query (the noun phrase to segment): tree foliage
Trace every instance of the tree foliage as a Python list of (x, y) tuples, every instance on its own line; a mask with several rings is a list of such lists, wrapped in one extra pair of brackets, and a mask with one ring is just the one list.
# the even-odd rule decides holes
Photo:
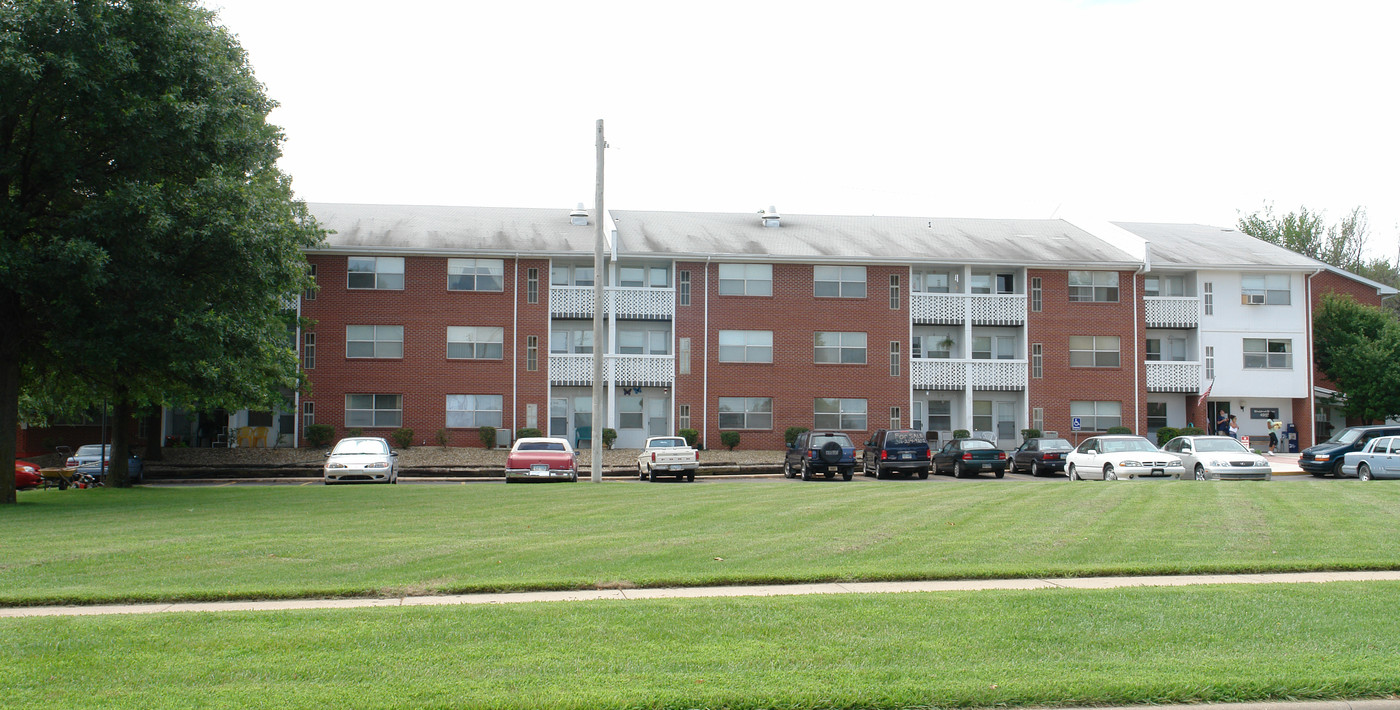
[[(0, 462), (13, 456), (20, 385), (84, 382), (74, 390), (114, 402), (119, 419), (134, 406), (156, 401), (203, 402), (231, 407), (274, 404), (283, 389), (297, 386), (297, 366), (288, 333), (288, 307), (307, 284), (302, 248), (316, 244), (322, 233), (275, 165), (283, 135), (265, 119), (274, 104), (264, 94), (235, 39), (192, 0), (94, 0), (81, 2), (0, 2), (0, 207)], [(124, 482), (124, 426), (118, 421), (113, 458), (116, 483)], [(0, 502), (14, 501), (12, 473), (0, 465)]]
[(1369, 421), (1383, 420), (1400, 415), (1400, 336), (1400, 322), (1383, 309), (1360, 304), (1349, 296), (1328, 293), (1324, 295), (1314, 314), (1314, 353), (1317, 366), (1346, 393), (1345, 408), (1349, 416)]
[(1328, 264), (1355, 273), (1368, 264), (1364, 256), (1365, 245), (1368, 237), (1368, 220), (1364, 208), (1357, 206), (1338, 222), (1330, 226), (1325, 225), (1323, 213), (1311, 211), (1304, 205), (1297, 211), (1278, 216), (1274, 214), (1272, 205), (1266, 205), (1262, 211), (1240, 217), (1238, 227), (1242, 232)]

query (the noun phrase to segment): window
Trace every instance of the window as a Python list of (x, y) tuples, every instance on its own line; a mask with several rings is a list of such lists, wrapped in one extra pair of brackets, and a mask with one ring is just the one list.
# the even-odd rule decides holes
[(1187, 343), (1186, 338), (1172, 337), (1170, 338), (1149, 338), (1146, 342), (1146, 361), (1187, 361), (1186, 353)]
[(1014, 278), (1014, 274), (996, 274), (996, 293), (1001, 294), (1010, 294), (1015, 293)]
[(1031, 420), (1031, 428), (1038, 430), (1043, 431), (1044, 427), (1044, 408), (1037, 407), (1032, 409)]
[(1014, 293), (1014, 274), (980, 273), (973, 273), (970, 278), (969, 285), (969, 291), (973, 294), (1007, 294)]
[(652, 288), (669, 288), (670, 284), (670, 272), (668, 267), (648, 267), (648, 286)]
[(526, 371), (538, 371), (538, 353), (539, 349), (538, 344), (539, 336), (531, 335), (526, 338)]
[(900, 429), (902, 423), (901, 408), (896, 406), (897, 407), (891, 407), (890, 412), (890, 429)]
[(448, 289), (452, 291), (490, 291), (497, 292), (503, 290), (504, 272), (503, 259), (448, 259)]
[(652, 355), (663, 355), (670, 354), (670, 334), (665, 331), (647, 331), (648, 353)]
[(1116, 336), (1070, 336), (1069, 341), (1070, 367), (1120, 367), (1120, 338)]
[(678, 431), (691, 428), (690, 404), (682, 404), (678, 406), (677, 425)]
[(913, 335), (911, 346), (911, 358), (925, 358), (946, 359), (952, 357), (952, 349), (956, 344), (950, 333), (941, 335)]
[(974, 336), (972, 342), (971, 359), (1015, 359), (1015, 338), (1011, 336)]
[(1090, 271), (1068, 271), (1068, 294), (1070, 302), (1115, 302), (1119, 301), (1118, 272)]
[(618, 352), (622, 354), (645, 355), (643, 354), (662, 355), (669, 353), (669, 334), (664, 331), (617, 331)]
[(929, 415), (929, 430), (940, 431), (947, 431), (952, 430), (951, 401), (947, 400), (930, 400), (928, 403)]
[(893, 377), (900, 377), (900, 363), (901, 359), (900, 352), (900, 343), (897, 341), (890, 341), (890, 353), (889, 357), (890, 367), (890, 375)]
[(688, 269), (677, 272), (678, 298), (678, 306), (691, 306), (691, 273)]
[(718, 337), (719, 351), (718, 356), (720, 362), (744, 362), (771, 363), (773, 351), (773, 331), (720, 330)]
[(402, 396), (382, 394), (345, 394), (345, 426), (349, 428), (359, 427), (368, 428), (381, 428), (388, 427), (397, 428), (402, 426)]
[(447, 358), (452, 359), (503, 359), (503, 327), (483, 327), (449, 326), (447, 330)]
[(1167, 419), (1167, 402), (1154, 402), (1150, 401), (1146, 403), (1146, 414), (1147, 428), (1149, 433), (1155, 433), (1157, 430), (1168, 426)]
[(1260, 275), (1245, 275), (1241, 277), (1242, 296), (1241, 300), (1244, 305), (1290, 305), (1291, 299), (1290, 278), (1288, 274), (1262, 274)]
[(1213, 315), (1213, 282), (1205, 282), (1203, 285), (1203, 301), (1204, 315), (1208, 316)]
[(317, 264), (308, 264), (308, 275), (312, 283), (310, 287), (305, 290), (304, 297), (305, 300), (315, 300), (318, 287), (316, 280), (317, 274)]
[(1031, 377), (1037, 379), (1043, 378), (1043, 344), (1039, 343), (1035, 343), (1031, 345)]
[(309, 370), (315, 368), (315, 332), (305, 332), (303, 335), (303, 368)]
[(625, 396), (617, 398), (618, 414), (618, 428), (623, 429), (642, 429), (644, 425), (643, 406), (643, 398), (639, 396)]
[(901, 304), (900, 285), (899, 275), (893, 273), (890, 277), (890, 308), (893, 310), (898, 310)]
[(942, 293), (959, 292), (957, 275), (942, 271), (913, 271), (910, 290), (917, 293)]
[(814, 266), (814, 296), (819, 297), (866, 298), (866, 267), (848, 266)]
[(678, 351), (678, 374), (683, 375), (687, 375), (691, 374), (691, 339), (688, 337), (679, 338)]
[(302, 431), (305, 432), (306, 427), (313, 426), (315, 422), (314, 411), (314, 403), (310, 401), (304, 401), (302, 404)]
[(529, 268), (527, 271), (527, 303), (534, 304), (539, 302), (539, 268)]
[(485, 426), (502, 427), (503, 395), (454, 395), (448, 394), (446, 398), (446, 428), (475, 428)]
[(1070, 417), (1080, 419), (1080, 431), (1106, 431), (1109, 427), (1120, 426), (1122, 422), (1121, 411), (1121, 402), (1111, 401), (1070, 401)]
[(1207, 346), (1205, 349), (1204, 363), (1205, 377), (1209, 380), (1213, 381), (1215, 377), (1215, 355), (1213, 346)]
[(866, 333), (828, 332), (815, 332), (814, 337), (815, 350), (814, 362), (819, 363), (866, 364)]
[(1145, 276), (1144, 281), (1144, 295), (1150, 297), (1185, 297), (1185, 276), (1176, 276)]
[(988, 400), (975, 400), (973, 403), (973, 422), (972, 424), (974, 432), (989, 432), (994, 431), (993, 402)]
[(772, 296), (772, 264), (720, 264), (718, 268), (719, 273), (718, 294), (725, 295)]
[(1031, 289), (1030, 310), (1033, 312), (1042, 312), (1042, 298), (1043, 294), (1041, 277), (1033, 277), (1031, 280)]
[(554, 330), (551, 334), (550, 352), (558, 354), (591, 354), (593, 350), (593, 330), (589, 328), (576, 330)]
[(720, 397), (718, 401), (719, 409), (718, 420), (719, 428), (723, 430), (740, 429), (757, 429), (766, 430), (772, 428), (772, 399), (763, 397)]
[(551, 285), (558, 286), (594, 286), (594, 270), (592, 266), (557, 264), (551, 267)]
[(818, 398), (814, 402), (814, 428), (821, 429), (866, 431), (867, 427), (867, 400), (861, 399)]
[(646, 286), (646, 269), (643, 267), (620, 267), (618, 270), (618, 285), (622, 287), (640, 288)]
[(348, 257), (347, 274), (347, 289), (403, 290), (404, 286), (404, 259), (400, 257)]
[(404, 330), (403, 326), (380, 326), (346, 325), (346, 358), (403, 358), (403, 350)]
[(1261, 339), (1245, 338), (1244, 342), (1244, 369), (1292, 369), (1291, 340), (1285, 339)]

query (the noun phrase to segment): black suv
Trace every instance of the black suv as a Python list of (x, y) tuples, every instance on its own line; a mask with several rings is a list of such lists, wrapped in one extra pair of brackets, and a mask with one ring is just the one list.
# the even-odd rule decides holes
[(1349, 427), (1339, 431), (1326, 441), (1304, 449), (1300, 454), (1299, 465), (1303, 470), (1315, 476), (1321, 477), (1329, 474), (1340, 477), (1344, 455), (1349, 452), (1360, 451), (1370, 440), (1380, 436), (1393, 436), (1400, 435), (1400, 426), (1388, 425)]
[(906, 475), (916, 475), (923, 480), (929, 477), (931, 464), (931, 453), (924, 432), (917, 430), (892, 430), (880, 429), (866, 442), (863, 454), (863, 474), (867, 476), (873, 475), (876, 479), (888, 479), (896, 472)]
[(800, 473), (802, 480), (812, 480), (814, 473), (823, 472), (826, 478), (833, 478), (838, 471), (847, 482), (852, 479), (855, 465), (854, 446), (848, 435), (842, 432), (824, 431), (810, 431), (800, 433), (794, 443), (789, 445), (785, 457), (784, 472), (786, 477), (792, 478)]

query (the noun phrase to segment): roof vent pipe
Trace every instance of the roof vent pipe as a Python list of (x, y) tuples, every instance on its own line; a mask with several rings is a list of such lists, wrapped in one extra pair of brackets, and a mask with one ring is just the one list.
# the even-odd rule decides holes
[(780, 216), (777, 212), (775, 206), (771, 206), (765, 211), (761, 211), (763, 227), (780, 227)]
[(571, 224), (579, 226), (586, 226), (589, 224), (588, 217), (588, 213), (584, 208), (584, 203), (577, 203), (576, 209), (570, 213)]

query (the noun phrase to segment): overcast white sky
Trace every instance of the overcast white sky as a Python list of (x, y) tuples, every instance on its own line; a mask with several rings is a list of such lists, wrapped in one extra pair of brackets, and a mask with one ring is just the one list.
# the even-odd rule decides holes
[(530, 207), (594, 206), (594, 121), (606, 121), (606, 207), (618, 209), (751, 212), (774, 204), (781, 213), (1044, 218), (1059, 216), (1229, 225), (1271, 201), (1278, 211), (1324, 208), (1331, 223), (1359, 204), (1371, 215), (1371, 252), (1394, 258), (1400, 225), (1400, 131), (1397, 127), (1400, 3), (1194, 0), (966, 2), (636, 2), (203, 0), (238, 37), (277, 108), (270, 118), (288, 134), (281, 166), (307, 201)]

